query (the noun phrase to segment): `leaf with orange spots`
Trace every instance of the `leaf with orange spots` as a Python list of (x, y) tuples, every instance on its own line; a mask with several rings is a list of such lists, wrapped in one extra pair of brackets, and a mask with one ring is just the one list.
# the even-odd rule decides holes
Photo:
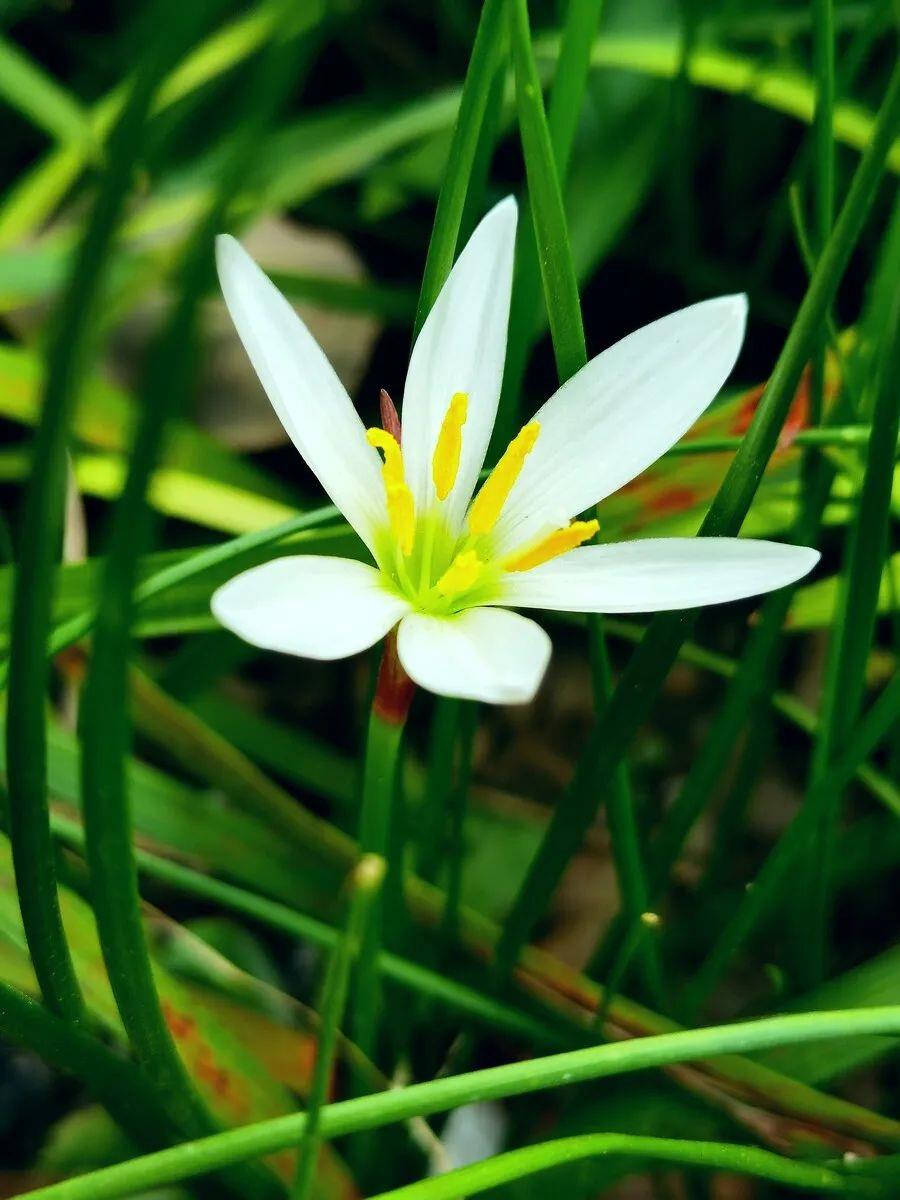
[[(247, 1010), (233, 1000), (226, 1002), (197, 984), (186, 982), (162, 965), (154, 952), (153, 970), (162, 1010), (180, 1054), (194, 1082), (212, 1110), (226, 1126), (261, 1121), (295, 1111), (296, 1105), (289, 1084), (302, 1091), (308, 1079), (313, 1051), (309, 1033), (281, 1026), (271, 1016)], [(125, 1040), (106, 973), (90, 906), (67, 887), (60, 887), (60, 899), (65, 927), (77, 971), (92, 1017), (112, 1034)], [(9, 842), (0, 835), (0, 972), (4, 980), (34, 995), (37, 991), (18, 911)], [(317, 1194), (320, 1200), (348, 1200), (358, 1194), (347, 1170), (330, 1148), (323, 1156)], [(283, 1180), (292, 1178), (294, 1153), (284, 1152), (266, 1160)], [(269, 1035), (283, 1057), (293, 1064), (276, 1070), (273, 1054), (261, 1055), (257, 1052)], [(155, 926), (161, 919), (148, 913), (148, 928), (152, 952)]]
[[(733, 455), (732, 451), (704, 452), (693, 455), (682, 453), (663, 458), (599, 506), (602, 539), (611, 541), (644, 536), (687, 536), (695, 533), (726, 472)], [(809, 371), (804, 374), (744, 531), (758, 536), (788, 527), (796, 510), (795, 482), (800, 453), (795, 444), (796, 434), (808, 425)], [(765, 388), (760, 384), (718, 404), (700, 418), (679, 444), (743, 436), (749, 427)], [(832, 364), (826, 391), (826, 404), (832, 404), (837, 394), (837, 378)]]

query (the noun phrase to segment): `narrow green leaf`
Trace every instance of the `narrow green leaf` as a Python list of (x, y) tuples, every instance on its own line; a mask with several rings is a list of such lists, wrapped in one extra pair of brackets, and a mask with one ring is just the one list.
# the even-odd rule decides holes
[[(10, 718), (7, 726), (11, 837), (24, 924), (43, 995), (53, 1011), (75, 1022), (84, 1019), (83, 1003), (65, 941), (58, 905), (46, 800), (46, 756), (44, 710), (47, 680), (46, 647), (55, 561), (59, 551), (63, 514), (68, 426), (77, 386), (84, 372), (86, 342), (94, 315), (108, 253), (121, 212), (155, 89), (177, 42), (157, 36), (149, 47), (123, 115), (110, 140), (108, 165), (67, 290), (56, 318), (56, 333), (51, 345), (42, 416), (35, 443), (31, 480), (26, 497), (21, 536), (22, 556), (16, 580), (9, 686)], [(173, 33), (181, 29), (180, 19), (173, 27)]]
[[(742, 445), (735, 456), (701, 526), (700, 533), (711, 537), (738, 533), (778, 439), (823, 316), (831, 302), (874, 197), (900, 122), (900, 70), (897, 66), (888, 88), (873, 137), (859, 166), (829, 241), (823, 250), (809, 286)], [(591, 735), (567, 796), (557, 806), (541, 847), (506, 924), (498, 956), (505, 969), (510, 969), (566, 866), (594, 818), (604, 784), (611, 778), (637, 729), (649, 711), (682, 642), (688, 637), (696, 617), (691, 612), (662, 614), (651, 622), (643, 641), (631, 659), (608, 706)]]
[[(290, 43), (273, 49), (249, 84), (242, 128), (221, 169), (202, 221), (193, 233), (183, 267), (180, 292), (151, 355), (142, 386), (141, 418), (135, 438), (127, 480), (115, 515), (82, 710), (82, 796), (88, 866), (100, 941), (115, 999), (132, 1047), (177, 1127), (190, 1137), (215, 1130), (219, 1125), (186, 1072), (161, 1008), (141, 918), (126, 770), (131, 730), (127, 699), (130, 628), (138, 559), (151, 530), (145, 493), (161, 447), (166, 417), (183, 401), (190, 378), (190, 352), (215, 232), (221, 227), (228, 204), (278, 103), (295, 79), (294, 68), (299, 49)], [(278, 1194), (279, 1189), (268, 1173), (253, 1167), (233, 1183), (255, 1198)], [(173, 29), (192, 28), (174, 0), (168, 22), (162, 18), (156, 40), (171, 52)], [(192, 23), (204, 14), (191, 10)]]
[(452, 266), (486, 109), (494, 77), (499, 68), (503, 43), (503, 0), (485, 0), (478, 26), (460, 99), (445, 173), (440, 192), (420, 290), (414, 333), (420, 330), (446, 279)]
[(81, 146), (87, 155), (91, 155), (95, 150), (89, 121), (79, 102), (19, 48), (0, 37), (0, 95), (6, 102), (55, 139), (63, 143), (73, 142)]
[[(322, 1135), (332, 1138), (418, 1116), (433, 1114), (468, 1103), (508, 1097), (636, 1071), (803, 1042), (820, 1042), (868, 1033), (893, 1034), (900, 1032), (900, 1006), (784, 1016), (642, 1038), (627, 1042), (604, 1045), (448, 1077), (331, 1105), (322, 1110)], [(266, 1154), (297, 1142), (305, 1126), (304, 1113), (239, 1129), (135, 1159), (83, 1177), (34, 1191), (34, 1200), (110, 1200), (136, 1190), (192, 1178), (225, 1165)]]
[(318, 1036), (314, 1072), (306, 1107), (306, 1116), (292, 1196), (294, 1200), (307, 1200), (313, 1183), (321, 1141), (319, 1130), (322, 1108), (326, 1102), (339, 1030), (345, 1009), (352, 965), (360, 945), (365, 938), (366, 926), (382, 883), (386, 866), (385, 860), (374, 855), (364, 855), (355, 867), (347, 884), (350, 894), (345, 928), (330, 957), (319, 1006), (321, 1024)]
[(92, 1035), (53, 1015), (45, 1008), (4, 982), (0, 980), (0, 1032), (5, 1040), (38, 1055), (53, 1066), (87, 1084), (93, 1094), (134, 1138), (137, 1144), (164, 1144), (169, 1138), (168, 1122), (154, 1094), (135, 1066), (124, 1061)]
[(534, 60), (526, 0), (506, 0), (509, 13), (511, 53), (515, 68), (519, 125), (528, 176), (532, 213), (558, 376), (563, 382), (577, 372), (587, 360), (577, 283), (554, 153), (543, 105), (541, 86)]
[(843, 753), (832, 762), (827, 776), (821, 779), (810, 792), (803, 807), (768, 856), (763, 867), (744, 894), (730, 920), (685, 989), (682, 1008), (689, 1013), (696, 1013), (721, 977), (735, 953), (744, 943), (771, 907), (798, 855), (807, 844), (819, 817), (819, 807), (833, 790), (844, 786), (859, 763), (868, 757), (896, 723), (900, 704), (900, 676), (896, 676), (856, 727)]
[(517, 1149), (447, 1173), (378, 1194), (373, 1200), (455, 1200), (462, 1195), (471, 1196), (551, 1170), (555, 1167), (592, 1158), (621, 1157), (660, 1167), (665, 1165), (721, 1171), (765, 1180), (791, 1188), (818, 1194), (845, 1194), (850, 1190), (847, 1179), (833, 1169), (815, 1164), (799, 1163), (764, 1150), (735, 1144), (681, 1140), (615, 1133), (602, 1133), (560, 1138)]
[[(817, 834), (807, 859), (808, 903), (803, 904), (803, 945), (799, 965), (803, 978), (813, 984), (820, 983), (826, 971), (830, 899), (830, 873), (833, 867), (841, 794), (839, 787), (822, 788), (822, 781), (830, 772), (833, 757), (843, 750), (860, 708), (865, 691), (867, 665), (876, 619), (883, 564), (887, 551), (897, 442), (900, 422), (900, 289), (895, 288), (886, 322), (884, 348), (876, 382), (876, 395), (869, 442), (862, 464), (863, 482), (855, 517), (848, 532), (829, 651), (820, 725), (811, 772), (811, 785), (818, 810)], [(896, 280), (900, 267), (900, 207), (898, 203), (884, 254), (884, 272)], [(813, 795), (807, 795), (806, 806), (813, 803)]]

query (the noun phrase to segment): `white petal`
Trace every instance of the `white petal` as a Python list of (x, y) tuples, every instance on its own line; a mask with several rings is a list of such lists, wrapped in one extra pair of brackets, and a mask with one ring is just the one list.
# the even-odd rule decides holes
[(780, 588), (805, 576), (819, 562), (818, 550), (760, 540), (702, 537), (650, 539), (578, 548), (553, 561), (528, 571), (506, 575), (503, 601), (517, 606), (574, 612), (624, 613), (686, 609), (744, 598)]
[(516, 203), (510, 196), (495, 206), (479, 224), (449, 275), (414, 345), (406, 380), (401, 417), (404, 459), (409, 483), (419, 509), (426, 510), (435, 499), (432, 475), (432, 459), (437, 438), (453, 394), (459, 392), (468, 393), (468, 418), (463, 428), (459, 470), (454, 486), (443, 505), (449, 521), (459, 526), (483, 463), (496, 416), (505, 359), (517, 214)]
[(401, 662), (410, 677), (422, 687), (441, 695), (501, 704), (526, 703), (532, 699), (542, 679), (551, 651), (550, 639), (543, 629), (531, 620), (513, 612), (497, 608), (473, 608), (447, 619), (412, 612), (401, 621), (398, 636), (398, 651)]
[(340, 558), (299, 555), (272, 560), (236, 576), (213, 594), (211, 606), (216, 619), (240, 638), (261, 648), (321, 660), (330, 660), (350, 656), (369, 647), (385, 635), (409, 609), (408, 603), (385, 589), (379, 572), (364, 563)]
[(374, 531), (386, 523), (386, 509), (378, 453), (366, 442), (364, 425), (328, 360), (293, 308), (235, 239), (224, 234), (216, 239), (216, 262), (224, 299), (248, 356), (285, 430), (334, 503), (338, 506), (370, 550), (374, 550)]
[(715, 397), (732, 370), (743, 341), (747, 306), (745, 296), (732, 296), (699, 303), (661, 319), (633, 333), (597, 356), (556, 392), (534, 417), (542, 426), (534, 449), (530, 454), (496, 526), (498, 549), (505, 550), (568, 521), (640, 474), (685, 433)]

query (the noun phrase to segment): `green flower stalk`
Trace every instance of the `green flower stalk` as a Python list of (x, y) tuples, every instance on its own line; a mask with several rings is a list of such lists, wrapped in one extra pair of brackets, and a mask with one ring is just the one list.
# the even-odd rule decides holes
[[(396, 647), (396, 637), (392, 632), (386, 639), (371, 709), (367, 734), (359, 831), (359, 844), (362, 855), (375, 855), (387, 860), (402, 737), (415, 686), (400, 663)], [(383, 903), (379, 897), (373, 901), (362, 939), (355, 985), (352, 1028), (355, 1042), (364, 1053), (371, 1057), (376, 1045), (381, 1005), (381, 986), (377, 964), (382, 939)], [(393, 869), (399, 869), (400, 864), (394, 863)]]
[(313, 1077), (306, 1112), (306, 1122), (301, 1143), (296, 1176), (291, 1200), (307, 1200), (314, 1178), (321, 1142), (319, 1130), (322, 1106), (326, 1103), (329, 1080), (332, 1072), (339, 1028), (345, 1008), (351, 968), (370, 914), (382, 884), (386, 865), (384, 859), (372, 854), (363, 857), (353, 871), (348, 882), (350, 891), (349, 908), (344, 935), (336, 946), (328, 964), (319, 1009), (321, 1019)]

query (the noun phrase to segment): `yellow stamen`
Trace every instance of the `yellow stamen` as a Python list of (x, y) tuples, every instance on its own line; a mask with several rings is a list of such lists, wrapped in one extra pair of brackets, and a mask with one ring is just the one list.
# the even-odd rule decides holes
[(453, 561), (437, 582), (436, 586), (438, 591), (445, 596), (454, 596), (466, 591), (474, 585), (482, 574), (484, 565), (474, 550), (469, 550), (458, 553)]
[(383, 429), (371, 427), (366, 434), (369, 444), (383, 452), (384, 460), (382, 471), (385, 486), (388, 514), (392, 530), (404, 556), (409, 556), (413, 547), (415, 531), (415, 506), (412, 494), (406, 482), (401, 449), (395, 437)]
[(453, 396), (443, 421), (432, 459), (432, 470), (434, 483), (438, 498), (442, 501), (448, 496), (455, 483), (459, 467), (462, 437), (461, 430), (467, 419), (468, 397), (467, 393), (457, 392)]
[(597, 520), (587, 521), (574, 521), (568, 526), (550, 533), (530, 548), (504, 563), (506, 570), (512, 572), (526, 571), (543, 564), (577, 547), (594, 536), (600, 527)]
[(490, 532), (496, 523), (503, 507), (524, 465), (526, 458), (533, 448), (540, 432), (539, 422), (532, 421), (521, 430), (511, 442), (475, 498), (468, 512), (467, 523), (471, 533), (476, 536)]

